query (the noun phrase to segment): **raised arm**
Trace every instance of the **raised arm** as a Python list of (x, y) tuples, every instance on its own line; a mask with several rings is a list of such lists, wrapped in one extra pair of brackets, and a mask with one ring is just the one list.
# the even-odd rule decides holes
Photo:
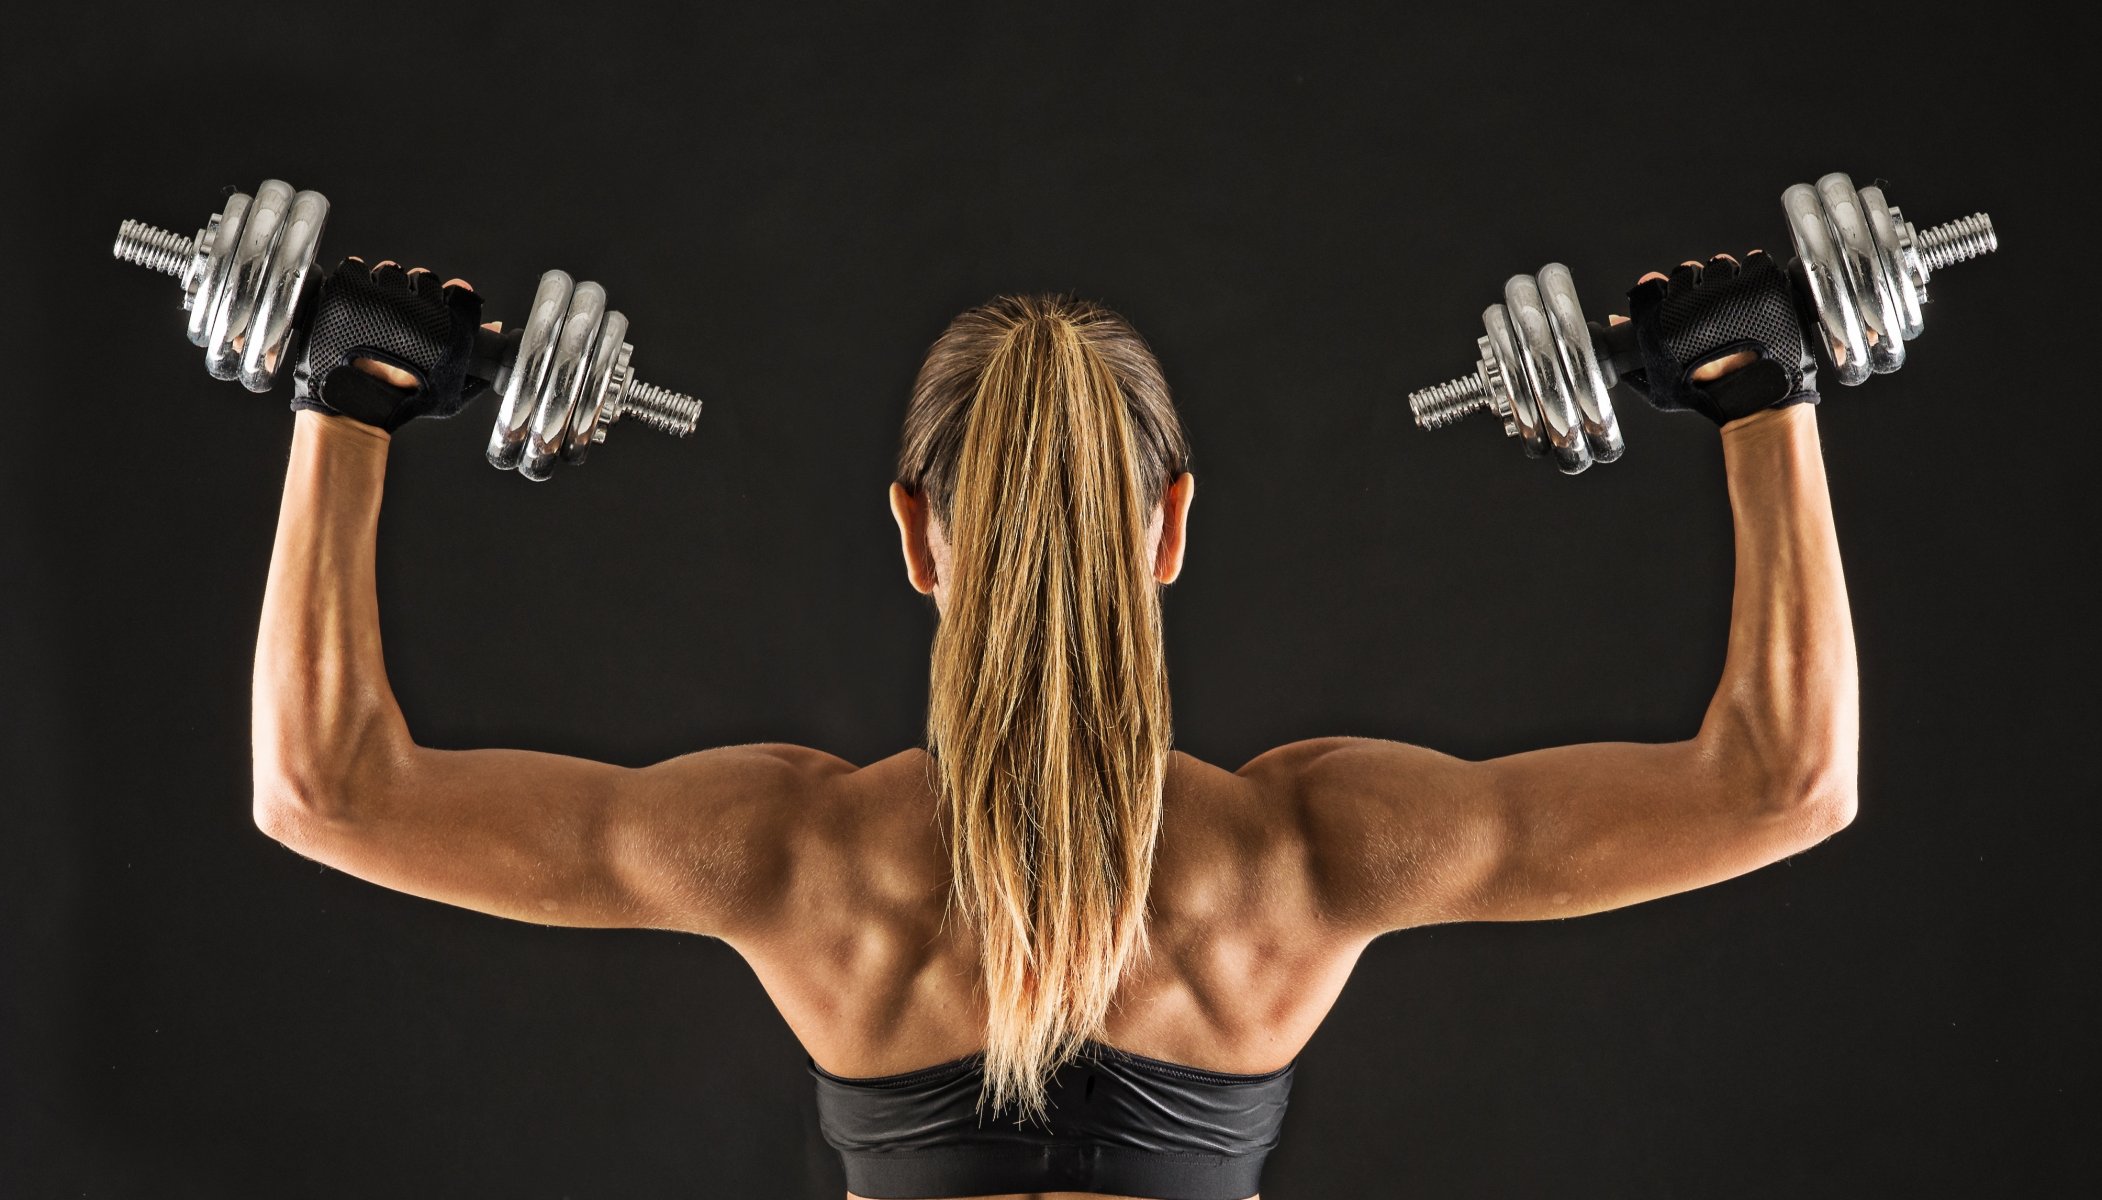
[[(1666, 744), (1604, 743), (1558, 747), (1474, 763), (1394, 741), (1335, 739), (1293, 744), (1256, 759), (1241, 772), (1282, 797), (1306, 841), (1322, 909), (1343, 929), (1367, 935), (1429, 922), (1556, 918), (1614, 908), (1724, 880), (1810, 847), (1847, 824), (1855, 812), (1858, 728), (1855, 645), (1812, 405), (1797, 403), (1725, 422), (1721, 431), (1735, 531), (1736, 568), (1726, 665), (1697, 735)], [(1695, 378), (1720, 379), (1735, 363), (1719, 363)]]
[[(261, 620), (253, 687), (254, 817), (261, 830), (301, 853), (382, 886), (493, 914), (546, 924), (679, 928), (733, 939), (765, 928), (792, 872), (789, 818), (850, 769), (840, 759), (792, 746), (743, 746), (706, 751), (645, 768), (626, 768), (559, 755), (513, 750), (440, 750), (417, 745), (389, 687), (382, 654), (375, 580), (375, 544), (390, 433), (351, 417), (299, 411)], [(366, 373), (400, 383), (409, 377), (366, 362)]]

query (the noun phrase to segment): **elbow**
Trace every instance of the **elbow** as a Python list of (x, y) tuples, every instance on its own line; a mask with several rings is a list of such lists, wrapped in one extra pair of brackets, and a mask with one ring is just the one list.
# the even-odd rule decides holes
[(369, 782), (362, 785), (356, 772), (329, 770), (282, 761), (258, 761), (254, 775), (252, 817), (258, 829), (274, 840), (296, 849), (312, 844), (319, 838), (352, 822), (354, 813), (364, 806), (355, 797), (369, 789)]
[(1823, 683), (1807, 679), (1794, 692), (1765, 688), (1746, 696), (1725, 688), (1710, 711), (1699, 735), (1711, 767), (1722, 772), (1725, 793), (1771, 835), (1805, 849), (1850, 826), (1858, 810), (1858, 716), (1851, 677)]
[(1760, 783), (1756, 791), (1755, 806), (1763, 822), (1784, 826), (1803, 849), (1824, 841), (1852, 823), (1858, 810), (1857, 768), (1854, 754), (1835, 747), (1796, 753), (1759, 774)]
[(1719, 770), (1725, 795), (1755, 823), (1803, 849), (1822, 841), (1852, 824), (1858, 809), (1858, 760), (1851, 737), (1776, 736), (1770, 731), (1759, 731), (1753, 735), (1710, 740), (1711, 763)]
[(258, 777), (252, 801), (252, 817), (257, 828), (271, 839), (295, 849), (312, 842), (323, 829), (345, 822), (347, 809), (340, 792), (331, 788), (318, 787), (308, 780), (280, 777), (266, 780)]
[(1808, 842), (1814, 844), (1833, 836), (1852, 823), (1858, 810), (1858, 790), (1850, 771), (1846, 779), (1829, 781), (1802, 792), (1793, 799), (1793, 806)]
[(291, 845), (299, 838), (299, 801), (287, 793), (257, 785), (252, 802), (252, 818), (257, 828), (266, 836), (282, 844)]
[(353, 735), (320, 739), (294, 735), (301, 731), (259, 728), (254, 747), (252, 815), (258, 829), (274, 839), (296, 847), (313, 841), (316, 837), (369, 815), (368, 811), (399, 783), (415, 749), (405, 736), (375, 736), (396, 732), (385, 729), (356, 731)]
[(260, 831), (287, 844), (351, 821), (354, 811), (361, 815), (396, 784), (417, 750), (390, 699), (383, 695), (366, 695), (355, 702), (309, 705), (321, 711), (293, 710), (279, 698), (258, 696), (252, 732), (252, 816)]

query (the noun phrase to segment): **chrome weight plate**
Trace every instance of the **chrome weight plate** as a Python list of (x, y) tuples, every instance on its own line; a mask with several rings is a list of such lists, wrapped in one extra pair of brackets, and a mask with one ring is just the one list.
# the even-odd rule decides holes
[(1516, 429), (1511, 432), (1519, 438), (1528, 457), (1539, 457), (1547, 454), (1547, 442), (1538, 410), (1520, 372), (1518, 354), (1505, 306), (1498, 304), (1486, 308), (1482, 317), (1487, 335), (1479, 341), (1482, 359), (1496, 366), (1492, 381), (1498, 385), (1499, 394), (1492, 397), (1508, 410), (1508, 419)]
[(1592, 458), (1571, 391), (1536, 279), (1529, 275), (1515, 275), (1506, 280), (1504, 305), (1518, 356), (1514, 387), (1522, 387), (1531, 394), (1540, 416), (1543, 436), (1559, 470), (1566, 474), (1578, 474), (1592, 466)]
[(524, 454), (529, 425), (546, 380), (555, 345), (569, 307), (574, 282), (567, 273), (558, 269), (543, 273), (518, 344), (486, 451), (488, 462), (501, 469), (515, 469)]
[(292, 321), (298, 313), (303, 292), (313, 276), (317, 251), (328, 211), (328, 202), (320, 192), (298, 191), (267, 254), (248, 326), (246, 342), (240, 354), (239, 373), (243, 385), (253, 392), (266, 392), (273, 388), (295, 334)]
[(605, 437), (604, 430), (618, 414), (616, 390), (625, 392), (630, 377), (626, 364), (633, 348), (624, 342), (629, 320), (619, 311), (608, 311), (597, 336), (590, 365), (583, 382), (583, 391), (571, 417), (561, 451), (564, 462), (576, 464), (584, 461), (591, 446)]
[(1624, 444), (1587, 324), (1581, 312), (1570, 271), (1563, 263), (1550, 263), (1536, 277), (1564, 374), (1569, 386), (1593, 461), (1610, 464), (1622, 455)]
[(561, 327), (556, 336), (546, 379), (532, 414), (518, 470), (529, 479), (546, 480), (567, 439), (573, 413), (579, 403), (581, 391), (590, 378), (594, 344), (604, 320), (606, 296), (602, 285), (588, 281), (575, 285)]
[(1889, 204), (1880, 187), (1860, 188), (1859, 193), (1895, 307), (1894, 313), (1901, 337), (1906, 340), (1918, 337), (1923, 328), (1924, 276), (1917, 248), (1907, 230), (1899, 210)]
[(1817, 189), (1807, 184), (1795, 184), (1783, 193), (1783, 205), (1796, 255), (1794, 268), (1798, 283), (1808, 297), (1824, 333), (1825, 356), (1841, 383), (1852, 385), (1866, 380), (1872, 372), (1867, 361), (1866, 333), (1847, 282), (1846, 267), (1826, 221), (1824, 209)]
[(238, 238), (231, 249), (225, 273), (214, 297), (205, 347), (206, 368), (213, 377), (224, 380), (237, 379), (243, 351), (271, 249), (293, 200), (294, 190), (281, 180), (265, 180), (258, 188), (250, 204)]
[(1903, 364), (1904, 342), (1896, 312), (1896, 303), (1861, 200), (1848, 175), (1833, 172), (1818, 180), (1817, 190), (1855, 301), (1855, 310), (1863, 326), (1868, 365), (1873, 373), (1890, 373)]
[(232, 248), (238, 240), (251, 200), (249, 194), (237, 192), (227, 198), (221, 213), (213, 217), (202, 233), (197, 253), (201, 261), (193, 264), (191, 281), (186, 289), (185, 306), (190, 312), (187, 333), (192, 344), (202, 347), (210, 342), (212, 320), (221, 286), (226, 274)]

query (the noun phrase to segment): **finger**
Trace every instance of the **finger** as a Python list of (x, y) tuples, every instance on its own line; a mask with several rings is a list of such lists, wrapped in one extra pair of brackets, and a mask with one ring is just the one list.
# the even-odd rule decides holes
[(436, 295), (450, 293), (455, 287), (472, 294), (474, 289), (463, 280), (456, 278), (449, 279), (440, 285), (437, 275), (428, 268), (418, 267), (408, 272), (408, 285), (419, 294)]
[(1622, 324), (1628, 323), (1629, 317), (1617, 314), (1609, 314), (1608, 318), (1609, 326), (1616, 326)]
[(501, 332), (502, 328), (502, 321), (493, 321), (484, 323), (481, 327), (494, 332)]
[(1653, 271), (1646, 274), (1627, 292), (1630, 317), (1655, 311), (1661, 304), (1667, 287), (1665, 276)]
[(1707, 278), (1726, 279), (1735, 277), (1740, 269), (1738, 261), (1732, 256), (1727, 254), (1717, 254), (1710, 259), (1703, 269)]
[(1702, 264), (1694, 260), (1687, 260), (1675, 268), (1670, 275), (1671, 284), (1682, 286), (1698, 285), (1703, 279)]
[(361, 266), (364, 265), (364, 261), (360, 256), (352, 255), (347, 255), (344, 261), (359, 263)]
[(378, 263), (374, 265), (374, 270), (387, 267), (399, 267), (398, 261), (389, 259), (390, 260), (382, 260)]

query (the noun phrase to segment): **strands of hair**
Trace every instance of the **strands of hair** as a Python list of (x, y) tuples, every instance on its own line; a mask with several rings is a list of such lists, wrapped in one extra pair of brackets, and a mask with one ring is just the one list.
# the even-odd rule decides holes
[(1126, 321), (1099, 305), (1064, 297), (1009, 296), (959, 315), (932, 347), (917, 379), (904, 428), (897, 481), (928, 501), (951, 546), (947, 602), (932, 653), (928, 737), (952, 855), (951, 907), (971, 922), (981, 942), (989, 1012), (981, 1111), (1013, 1108), (1019, 1119), (1043, 1121), (1047, 1078), (1100, 1031), (1119, 980), (1146, 948), (1145, 920), (1172, 732), (1156, 584), (1145, 554), (1150, 511), (1189, 457), (1186, 439), (1153, 353)]

